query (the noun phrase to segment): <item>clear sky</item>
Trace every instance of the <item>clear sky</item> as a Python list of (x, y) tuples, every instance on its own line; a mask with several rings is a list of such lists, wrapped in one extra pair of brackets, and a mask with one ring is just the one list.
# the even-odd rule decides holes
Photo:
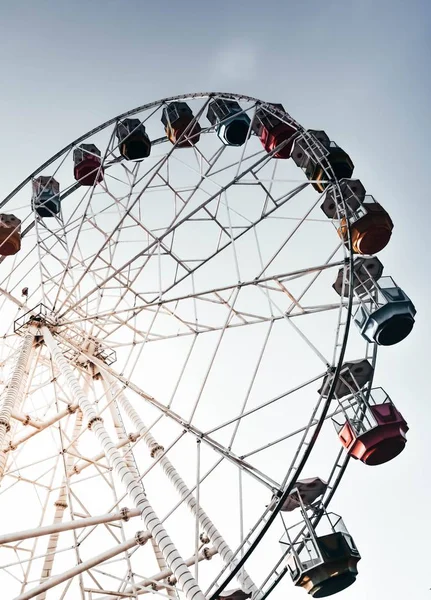
[[(2, 3), (0, 10), (0, 102), (2, 139), (0, 193), (1, 197), (44, 160), (73, 139), (116, 114), (161, 97), (195, 91), (216, 90), (243, 93), (280, 103), (304, 126), (323, 129), (354, 158), (356, 172), (368, 190), (391, 213), (395, 226), (393, 240), (380, 257), (386, 269), (413, 299), (419, 312), (413, 333), (403, 344), (382, 350), (375, 382), (387, 389), (411, 426), (406, 451), (393, 463), (374, 469), (353, 464), (332, 506), (344, 516), (363, 555), (358, 582), (341, 596), (347, 600), (403, 599), (409, 594), (417, 600), (430, 598), (429, 541), (431, 534), (428, 515), (431, 500), (429, 454), (430, 420), (428, 367), (431, 332), (429, 314), (429, 280), (431, 211), (429, 205), (431, 54), (431, 5), (428, 0), (304, 0), (297, 2), (276, 0), (236, 2), (113, 0), (18, 0)], [(273, 597), (285, 597), (291, 583), (286, 581)]]

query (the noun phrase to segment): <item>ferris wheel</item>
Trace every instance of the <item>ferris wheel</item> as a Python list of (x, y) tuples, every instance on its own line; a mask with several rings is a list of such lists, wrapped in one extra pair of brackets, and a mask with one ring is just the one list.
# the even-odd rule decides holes
[(384, 271), (377, 254), (388, 244), (394, 226), (388, 213), (353, 176), (354, 165), (349, 155), (322, 131), (303, 128), (280, 106), (237, 94), (201, 93), (161, 100), (123, 113), (80, 137), (43, 164), (1, 202), (0, 229), (1, 372), (0, 421), (0, 504), (3, 520), (0, 541), (0, 586), (6, 599), (109, 600), (140, 597), (145, 594), (191, 600), (267, 598), (286, 575), (293, 581), (292, 597), (327, 597), (355, 583), (360, 555), (350, 532), (328, 506), (352, 457), (366, 469), (393, 459), (404, 449), (408, 424), (385, 391), (373, 382), (378, 347), (397, 344), (411, 332), (416, 309), (407, 295)]

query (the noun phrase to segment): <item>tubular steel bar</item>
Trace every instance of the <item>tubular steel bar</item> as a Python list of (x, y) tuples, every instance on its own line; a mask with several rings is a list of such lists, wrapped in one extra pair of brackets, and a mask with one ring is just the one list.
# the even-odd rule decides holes
[(23, 393), (25, 386), (27, 371), (31, 358), (34, 339), (37, 332), (37, 328), (30, 324), (25, 334), (18, 352), (17, 358), (9, 379), (5, 387), (0, 400), (0, 478), (2, 478), (6, 464), (7, 459), (7, 455), (4, 449), (4, 445), (10, 442), (13, 431), (10, 423), (13, 411), (20, 408)]
[[(200, 505), (198, 505), (194, 496), (185, 483), (169, 459), (164, 453), (164, 449), (155, 439), (129, 401), (123, 392), (114, 388), (114, 393), (119, 403), (123, 408), (137, 430), (142, 436), (150, 452), (152, 458), (157, 459), (164, 472), (167, 477), (191, 511), (198, 519), (201, 526), (206, 533), (224, 562), (232, 569), (237, 565), (232, 551), (209, 517)], [(238, 572), (237, 578), (244, 587), (247, 592), (251, 592), (256, 595), (258, 591), (255, 585), (244, 569)], [(116, 385), (113, 378), (103, 372), (103, 376), (111, 387)]]
[(147, 528), (159, 547), (168, 565), (172, 570), (188, 600), (205, 600), (204, 595), (168, 535), (147, 499), (140, 482), (135, 479), (122, 456), (115, 447), (94, 407), (85, 396), (71, 368), (63, 355), (50, 331), (46, 326), (42, 326), (41, 330), (46, 344), (50, 351), (53, 359), (66, 381), (75, 400), (79, 405), (88, 422), (88, 425), (94, 432), (114, 470), (125, 486), (136, 507), (141, 510), (141, 515)]

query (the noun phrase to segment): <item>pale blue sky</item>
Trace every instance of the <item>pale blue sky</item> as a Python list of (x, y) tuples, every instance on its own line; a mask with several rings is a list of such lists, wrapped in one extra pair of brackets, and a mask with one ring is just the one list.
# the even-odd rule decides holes
[[(61, 147), (94, 126), (127, 109), (162, 97), (194, 91), (217, 90), (244, 93), (280, 103), (303, 125), (323, 129), (350, 153), (365, 187), (389, 210), (395, 224), (393, 239), (381, 255), (386, 274), (392, 274), (417, 305), (418, 315), (415, 330), (403, 344), (382, 350), (375, 382), (387, 389), (408, 420), (410, 428), (407, 450), (395, 461), (376, 470), (353, 464), (333, 505), (345, 518), (363, 555), (358, 582), (340, 597), (350, 600), (387, 598), (402, 599), (409, 593), (417, 600), (430, 598), (428, 539), (431, 533), (426, 514), (431, 501), (428, 439), (430, 434), (428, 364), (431, 332), (429, 314), (429, 247), (431, 213), (428, 201), (431, 69), (431, 5), (428, 0), (357, 0), (233, 2), (114, 0), (15, 0), (0, 7), (0, 103), (2, 135), (0, 197), (10, 191), (24, 176)], [(291, 583), (284, 581), (277, 597), (284, 597)]]

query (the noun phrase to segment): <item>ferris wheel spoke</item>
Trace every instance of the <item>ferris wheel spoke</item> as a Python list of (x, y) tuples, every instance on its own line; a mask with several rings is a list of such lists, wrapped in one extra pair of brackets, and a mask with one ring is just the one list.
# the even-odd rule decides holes
[[(121, 221), (115, 229), (111, 234), (107, 236), (103, 246), (99, 250), (90, 261), (90, 265), (85, 267), (84, 273), (83, 273), (71, 292), (64, 302), (66, 302), (71, 296), (74, 291), (79, 285), (95, 261), (99, 256), (104, 247), (116, 233), (118, 233), (120, 227), (123, 222), (128, 214), (132, 209), (135, 204), (139, 201), (140, 197), (144, 192), (146, 188), (144, 187), (140, 194), (130, 205), (127, 210), (125, 215), (121, 219)], [(89, 205), (90, 207), (91, 197), (87, 203), (86, 211), (84, 211), (83, 216), (80, 223), (73, 247), (72, 246), (70, 257), (73, 257), (74, 247), (79, 237), (79, 234), (83, 227), (83, 226), (87, 219), (86, 215)], [(66, 272), (70, 266), (70, 262), (66, 264), (65, 271)], [(164, 161), (160, 159), (158, 169)], [(152, 180), (157, 172), (157, 170), (150, 180)], [(59, 290), (61, 289), (61, 285), (59, 285)]]
[(227, 421), (221, 424), (217, 425), (213, 428), (205, 433), (208, 435), (212, 434), (221, 429), (239, 421), (246, 418), (246, 417), (259, 411), (271, 405), (304, 388), (311, 384), (316, 382), (323, 378), (327, 374), (326, 370), (325, 372), (315, 376), (309, 380), (271, 399), (252, 409), (243, 412), (238, 416)]
[[(311, 423), (303, 426), (299, 428), (294, 431), (288, 433), (283, 436), (272, 441), (264, 445), (249, 451), (241, 456), (245, 459), (255, 455), (268, 449), (283, 442), (300, 434), (303, 434), (309, 430), (312, 430), (318, 423), (317, 419), (313, 419)], [(325, 420), (328, 420), (342, 413), (342, 409), (338, 409), (326, 415)]]
[[(147, 401), (163, 414), (170, 418), (184, 429), (203, 441), (216, 451), (238, 466), (238, 465), (262, 483), (272, 489), (273, 487), (277, 488), (277, 483), (257, 469), (239, 460), (238, 457), (222, 444), (212, 439), (185, 419), (167, 407), (145, 392), (138, 386), (125, 378), (96, 357), (87, 355), (82, 350), (75, 348), (79, 353), (83, 354), (103, 372), (107, 373), (133, 392)], [(57, 336), (68, 346), (73, 346), (70, 340), (67, 340), (60, 335)]]
[[(183, 203), (183, 211), (192, 198), (193, 196), (192, 194), (187, 200), (183, 199), (181, 195), (173, 189), (173, 188), (159, 173), (159, 176), (168, 188), (175, 192), (175, 197), (180, 199)], [(208, 218), (214, 222), (220, 229), (222, 233), (228, 234), (226, 228), (219, 222), (215, 216), (210, 213), (207, 207), (203, 207), (203, 211), (207, 214)], [(177, 257), (173, 257), (185, 270), (189, 271), (190, 269)], [(164, 249), (172, 256), (172, 248), (168, 248), (167, 246), (163, 245)], [(180, 210), (176, 216), (178, 218), (182, 211)], [(198, 187), (194, 188), (197, 192)], [(150, 234), (152, 238), (155, 236)]]
[(239, 294), (239, 290), (234, 293), (232, 301), (227, 305), (228, 313), (226, 317), (223, 325), (220, 330), (220, 334), (211, 357), (201, 385), (187, 422), (190, 425), (192, 421), (200, 400), (206, 383), (215, 362), (216, 356), (221, 344), (229, 322), (231, 318), (234, 313), (234, 306)]
[[(301, 338), (311, 349), (316, 355), (323, 363), (325, 366), (329, 367), (330, 363), (315, 345), (309, 338), (309, 336), (305, 335), (298, 326), (294, 323), (292, 319), (287, 316), (284, 310), (282, 310), (278, 304), (271, 298), (270, 299), (271, 305), (273, 306), (279, 315), (281, 317), (288, 323)], [(298, 307), (299, 305), (297, 300), (294, 300), (293, 304)]]
[[(136, 260), (147, 252), (153, 249), (157, 246), (157, 242), (154, 241), (136, 255), (121, 266), (113, 271), (109, 276), (104, 279), (100, 286), (104, 286), (114, 277), (119, 273), (124, 271)], [(225, 244), (220, 246), (215, 252), (188, 273), (180, 278), (172, 285), (165, 289), (165, 293), (169, 291), (176, 285), (184, 280), (187, 276), (206, 264), (231, 244), (230, 238)], [(284, 195), (283, 199), (278, 202), (277, 206), (270, 210), (266, 216), (270, 216), (273, 212), (290, 200), (294, 196), (302, 190), (304, 186), (302, 185), (288, 194)], [(176, 230), (184, 220), (182, 220), (168, 230), (158, 239), (162, 239)], [(93, 288), (92, 290), (83, 295), (79, 302), (80, 304), (97, 291), (98, 288)], [(70, 306), (62, 313), (61, 317), (64, 318), (71, 310), (75, 310), (78, 305), (78, 302)], [(247, 230), (243, 230), (232, 239), (237, 240), (245, 234)], [(208, 200), (204, 202), (204, 206), (219, 196), (216, 194)], [(191, 216), (203, 207), (202, 205), (193, 211)], [(262, 221), (264, 217), (260, 217), (254, 225)], [(90, 262), (93, 264), (95, 259)], [(85, 276), (82, 274), (81, 279)]]
[(236, 421), (235, 426), (230, 439), (228, 446), (230, 448), (232, 448), (240, 426), (241, 422), (245, 415), (247, 404), (249, 400), (258, 372), (260, 366), (265, 352), (267, 348), (267, 344), (271, 334), (274, 323), (272, 320), (271, 322), (261, 348), (248, 388), (246, 392), (239, 416)]
[[(118, 230), (127, 217), (131, 211), (133, 207), (139, 200), (142, 195), (145, 191), (148, 183), (146, 185), (137, 197), (131, 204), (120, 221), (112, 232), (108, 235), (106, 240), (103, 245), (95, 256), (90, 262), (74, 287), (64, 301), (60, 309), (66, 304), (71, 297), (77, 286), (81, 283), (83, 279), (88, 273), (91, 268), (95, 262), (100, 253), (104, 247), (110, 240)], [(119, 272), (125, 269), (130, 265), (126, 264), (122, 269), (117, 269), (114, 274), (105, 279), (104, 284), (108, 281), (115, 275)], [(81, 302), (91, 295), (92, 294), (88, 294), (81, 299)], [(155, 177), (155, 173), (150, 180)], [(76, 303), (73, 306), (74, 309), (76, 307)], [(155, 244), (153, 242), (152, 246)], [(131, 264), (132, 260), (129, 264)]]
[[(230, 311), (238, 320), (238, 322), (230, 322), (226, 325), (221, 326), (207, 325), (200, 323), (196, 330), (196, 323), (183, 321), (173, 315), (181, 324), (187, 326), (188, 330), (169, 334), (159, 334), (150, 330), (143, 332), (138, 328), (134, 329), (127, 322), (117, 319), (118, 323), (115, 330), (105, 331), (106, 337), (110, 336), (122, 327), (123, 323), (127, 323), (127, 328), (131, 329), (137, 336), (142, 337), (142, 341), (136, 340), (132, 341), (134, 346), (142, 346), (151, 342), (161, 341), (207, 333), (212, 333), (222, 330), (220, 329), (230, 330), (248, 326), (257, 325), (285, 320), (295, 320), (299, 317), (303, 317), (314, 314), (339, 310), (341, 304), (331, 304), (327, 305), (302, 307), (300, 312), (293, 312), (267, 316), (235, 311)], [(124, 347), (129, 347), (131, 343), (124, 343), (109, 341), (109, 347), (113, 349)], [(225, 305), (227, 309), (230, 305), (226, 302), (221, 302), (209, 301), (216, 304)], [(156, 310), (148, 309), (141, 309), (142, 311), (147, 310), (156, 314)], [(358, 306), (361, 302), (355, 302), (352, 306)], [(342, 307), (347, 308), (347, 303), (343, 303)], [(165, 314), (171, 314), (169, 311)]]
[[(58, 287), (57, 295), (54, 301), (54, 306), (56, 306), (59, 299), (60, 290), (61, 290), (64, 284), (65, 278), (71, 267), (71, 260), (74, 254), (78, 242), (79, 236), (87, 220), (87, 213), (92, 203), (96, 187), (93, 184), (88, 193), (85, 193), (83, 199), (87, 196), (87, 199), (84, 210), (81, 217), (78, 222), (79, 223), (77, 229), (76, 236), (71, 246), (69, 257), (65, 266), (63, 277)], [(79, 287), (81, 280), (80, 278), (72, 287), (68, 297), (72, 297)], [(113, 133), (109, 141), (111, 142), (113, 138)], [(65, 226), (70, 225), (66, 220)], [(71, 218), (75, 215), (72, 212)]]
[[(269, 186), (266, 185), (266, 183), (259, 179), (256, 173), (252, 170), (252, 174), (257, 184), (261, 187), (265, 194), (265, 202), (262, 211), (262, 215), (266, 214), (268, 210), (268, 203), (271, 202), (275, 206), (278, 204), (274, 196), (272, 195), (273, 181), (271, 181)], [(277, 168), (277, 162), (274, 163), (273, 170), (273, 176), (274, 178)]]
[(319, 202), (319, 198), (307, 211), (304, 216), (297, 224), (292, 231), (284, 241), (283, 245), (279, 248), (265, 265), (261, 272), (259, 273), (258, 277), (263, 275), (267, 270), (283, 249), (292, 238), (297, 231), (298, 231), (300, 227), (315, 208)]
[[(98, 250), (97, 257), (102, 250), (105, 244), (108, 243), (113, 236), (119, 229), (125, 220), (130, 214), (135, 205), (139, 202), (142, 196), (157, 175), (164, 164), (168, 162), (169, 158), (173, 154), (174, 148), (172, 148), (165, 157), (162, 157), (158, 163), (155, 170), (151, 173), (150, 177), (136, 197), (130, 204), (124, 214), (120, 219), (117, 225), (112, 232), (108, 235), (104, 245)], [(84, 272), (78, 282), (67, 297), (63, 304), (63, 306), (69, 299), (71, 295), (92, 266), (95, 260), (94, 258), (89, 264)], [(85, 218), (85, 213), (83, 219)]]
[[(41, 282), (42, 300), (43, 304), (48, 305), (48, 299), (51, 293), (55, 294), (56, 277), (52, 273), (52, 269), (60, 266), (60, 273), (62, 273), (69, 254), (68, 244), (66, 235), (62, 239), (57, 233), (40, 221), (36, 219), (36, 229), (37, 243), (41, 276), (40, 278)], [(63, 228), (63, 224), (61, 215), (55, 219), (60, 230)], [(69, 271), (63, 281), (69, 279), (71, 284), (73, 284), (73, 273)], [(50, 246), (47, 240), (51, 241)]]
[[(241, 281), (240, 283), (218, 287), (181, 296), (170, 297), (155, 300), (144, 304), (131, 307), (101, 312), (96, 315), (84, 316), (71, 320), (64, 320), (63, 326), (71, 326), (100, 318), (115, 316), (117, 318), (124, 314), (126, 319), (128, 319), (127, 315), (131, 313), (137, 314), (141, 311), (154, 309), (168, 304), (177, 304), (183, 300), (200, 299), (210, 302), (218, 303), (222, 302), (217, 295), (223, 292), (230, 292), (238, 288), (243, 288), (251, 286), (263, 286), (273, 281), (282, 283), (290, 281), (315, 273), (342, 266), (345, 260), (313, 266), (288, 272)], [(326, 306), (330, 309), (334, 306), (338, 307), (338, 305), (321, 305), (324, 311)], [(212, 295), (217, 296), (211, 300)], [(273, 291), (277, 290), (274, 286)], [(314, 306), (309, 309), (313, 310)]]

